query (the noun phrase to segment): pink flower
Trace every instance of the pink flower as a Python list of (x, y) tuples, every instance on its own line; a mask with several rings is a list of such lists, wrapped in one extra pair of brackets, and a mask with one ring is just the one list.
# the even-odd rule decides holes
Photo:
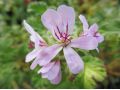
[(23, 23), (24, 26), (27, 31), (30, 35), (30, 40), (33, 44), (34, 42), (34, 47), (35, 47), (31, 52), (27, 54), (26, 59), (26, 60), (24, 61), (29, 62), (36, 58), (37, 57), (39, 57), (39, 54), (42, 50), (43, 49), (48, 46), (47, 45), (47, 44), (37, 32), (35, 32), (33, 28), (24, 20)]
[[(38, 64), (43, 67), (37, 72), (41, 74), (43, 78), (46, 78), (51, 81), (50, 82), (54, 84), (58, 84), (61, 80), (61, 76), (60, 61), (57, 60), (53, 61), (52, 61), (57, 54), (61, 51), (63, 50), (64, 56), (66, 60), (68, 66), (70, 70), (73, 74), (77, 74), (78, 73), (82, 70), (84, 69), (84, 63), (81, 58), (73, 48), (78, 48), (86, 50), (92, 50), (97, 48), (98, 46), (98, 42), (101, 42), (97, 39), (96, 38), (101, 34), (97, 33), (97, 34), (94, 33), (96, 29), (95, 30), (92, 26), (93, 29), (91, 30), (87, 30), (87, 25), (84, 18), (84, 22), (83, 26), (84, 30), (84, 35), (75, 39), (71, 39), (74, 28), (75, 18), (75, 13), (73, 8), (65, 5), (62, 5), (58, 7), (57, 11), (56, 11), (52, 9), (47, 9), (41, 17), (41, 20), (44, 26), (51, 32), (53, 36), (59, 43), (57, 43), (51, 46), (48, 46), (47, 44), (33, 29), (26, 21), (23, 21), (23, 23), (26, 29), (30, 34), (30, 39), (35, 45), (35, 47), (33, 51), (29, 53), (26, 57), (26, 62), (29, 62), (33, 60), (34, 59), (33, 63), (32, 61), (31, 69), (34, 69)], [(86, 32), (88, 33), (86, 34), (85, 34)], [(91, 32), (87, 32), (89, 31)]]
[(104, 41), (104, 37), (98, 32), (98, 25), (96, 23), (92, 25), (89, 27), (88, 23), (86, 19), (83, 15), (80, 15), (79, 17), (83, 25), (83, 27), (84, 35), (91, 36), (92, 36), (97, 39), (97, 42), (100, 43)]
[(26, 60), (24, 61), (28, 62), (33, 61), (31, 60), (35, 59), (31, 65), (30, 68), (33, 69), (37, 66), (36, 59), (37, 58), (39, 57), (39, 53), (45, 48), (47, 47), (47, 44), (40, 35), (36, 32), (34, 30), (24, 19), (23, 24), (24, 26), (27, 31), (30, 35), (30, 41), (34, 44), (34, 48), (31, 52), (26, 55)]
[(38, 57), (38, 64), (41, 66), (47, 65), (63, 48), (64, 55), (68, 66), (70, 70), (73, 74), (76, 74), (80, 72), (84, 68), (84, 64), (81, 58), (71, 47), (73, 47), (88, 50), (92, 50), (96, 48), (98, 44), (96, 43), (96, 39), (91, 36), (86, 36), (80, 37), (76, 39), (71, 40), (71, 36), (72, 34), (75, 21), (75, 13), (73, 8), (65, 5), (62, 5), (58, 7), (57, 11), (56, 11), (52, 9), (47, 9), (43, 15), (41, 17), (42, 22), (45, 27), (50, 31), (56, 40), (60, 42), (60, 44), (56, 44), (46, 48), (41, 52), (40, 57), (39, 59)]
[[(30, 68), (33, 69), (37, 66), (38, 63), (36, 59), (41, 57), (40, 56), (39, 54), (41, 54), (43, 49), (45, 49), (47, 46), (48, 48), (47, 44), (37, 32), (35, 32), (33, 28), (32, 28), (24, 19), (23, 24), (26, 29), (30, 34), (30, 39), (35, 45), (35, 47), (33, 51), (29, 53), (26, 57), (26, 62), (29, 62), (33, 60), (34, 58), (34, 60), (31, 65)], [(38, 72), (39, 74), (40, 72), (43, 78), (47, 78), (52, 84), (58, 84), (61, 80), (61, 72), (60, 65), (60, 61), (53, 61), (55, 62), (51, 62), (41, 68)], [(43, 56), (45, 55), (43, 54), (42, 54)]]
[[(86, 19), (83, 15), (80, 15), (79, 18), (81, 21), (83, 25), (83, 33), (84, 31), (83, 35), (88, 36), (94, 36), (92, 37), (96, 39), (96, 43), (98, 43), (98, 44), (104, 41), (104, 37), (98, 32), (98, 25), (96, 23), (92, 25), (89, 27), (88, 23)], [(96, 48), (97, 52), (99, 52), (99, 50), (100, 49)]]

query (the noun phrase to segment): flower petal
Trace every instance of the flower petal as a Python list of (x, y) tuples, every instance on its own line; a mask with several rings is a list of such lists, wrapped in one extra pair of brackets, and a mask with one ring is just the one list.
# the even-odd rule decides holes
[(38, 50), (38, 54), (36, 54), (36, 58), (35, 59), (32, 63), (30, 67), (31, 71), (32, 69), (33, 71), (34, 67), (35, 69), (38, 64), (40, 59), (41, 61), (40, 57), (41, 58), (40, 52), (41, 54), (42, 50), (43, 50), (48, 47), (43, 47), (39, 49), (36, 50)]
[(60, 61), (56, 61), (58, 62), (55, 62), (54, 66), (47, 72), (46, 73), (42, 73), (42, 77), (44, 77), (45, 79), (45, 76), (48, 80), (52, 80), (56, 78), (60, 70)]
[(61, 18), (59, 14), (57, 13), (58, 12), (52, 9), (47, 9), (41, 17), (41, 20), (44, 26), (49, 30), (54, 30), (55, 27), (61, 23)]
[(53, 84), (57, 84), (60, 83), (61, 79), (61, 69), (55, 79), (49, 81)]
[(98, 25), (96, 23), (94, 24), (89, 28), (89, 32), (87, 32), (93, 36), (95, 35), (96, 38), (99, 43), (103, 42), (104, 41), (104, 37), (99, 33), (97, 32), (98, 30)]
[(38, 72), (39, 73), (45, 73), (49, 71), (53, 66), (55, 63), (56, 62), (51, 62), (41, 68)]
[(98, 26), (95, 22), (95, 24), (91, 25), (89, 29), (89, 33), (93, 35), (94, 37), (94, 35), (98, 30)]
[(68, 66), (70, 70), (73, 74), (77, 74), (78, 73), (82, 70), (83, 70), (84, 66), (84, 64), (82, 60), (78, 54), (70, 47), (66, 47), (63, 49), (65, 58)]
[(79, 18), (81, 21), (83, 25), (83, 29), (84, 31), (88, 31), (89, 26), (87, 21), (85, 17), (86, 16), (80, 15)]
[(25, 28), (31, 35), (35, 33), (34, 29), (25, 21), (27, 20), (23, 20), (23, 24)]
[[(62, 5), (58, 7), (57, 12), (61, 15), (62, 19), (62, 23), (64, 24), (65, 28), (67, 27), (67, 23), (68, 25), (68, 34), (71, 34), (73, 31), (75, 20), (75, 13), (73, 8), (65, 5)], [(65, 30), (66, 30), (66, 29), (65, 29)]]
[(40, 58), (38, 58), (39, 60), (39, 62), (38, 62), (40, 66), (47, 65), (58, 53), (62, 50), (62, 46), (58, 44), (54, 44), (56, 45), (53, 45), (49, 47), (48, 47), (43, 50), (42, 51), (40, 54)]
[(40, 74), (42, 75), (42, 78), (47, 78), (49, 76), (45, 73)]
[(99, 33), (97, 33), (96, 36), (98, 42), (100, 43), (104, 41), (104, 36)]
[(27, 54), (26, 59), (25, 61), (28, 62), (32, 61), (39, 53), (40, 52), (36, 49), (34, 49), (34, 50)]
[(38, 48), (40, 44), (40, 41), (45, 43), (45, 42), (41, 36), (36, 32), (34, 30), (24, 19), (23, 24), (24, 26), (31, 36), (30, 35), (30, 40), (35, 43), (35, 48)]
[(41, 20), (44, 26), (49, 30), (50, 30), (50, 31), (53, 35), (55, 38), (56, 39), (58, 39), (56, 36), (54, 31), (56, 31), (57, 27), (58, 26), (62, 24), (62, 20), (60, 14), (59, 16), (58, 12), (52, 9), (47, 9), (41, 17)]
[(73, 47), (82, 49), (87, 50), (92, 50), (97, 48), (98, 46), (98, 42), (96, 38), (92, 36), (82, 36), (78, 38), (71, 41), (70, 46)]
[(32, 70), (36, 68), (38, 64), (38, 63), (37, 59), (35, 59), (30, 66), (31, 71)]

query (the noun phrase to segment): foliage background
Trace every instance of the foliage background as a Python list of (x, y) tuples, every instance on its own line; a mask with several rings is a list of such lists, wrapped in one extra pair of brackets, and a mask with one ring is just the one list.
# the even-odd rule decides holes
[[(0, 0), (0, 88), (120, 88), (120, 0)], [(30, 51), (28, 47), (29, 40), (29, 36), (27, 32), (26, 33), (22, 24), (23, 19), (27, 20), (31, 26), (33, 26), (35, 30), (39, 32), (41, 36), (43, 36), (47, 41), (45, 29), (42, 24), (40, 20), (40, 17), (44, 11), (48, 8), (57, 8), (60, 4), (64, 4), (72, 6), (75, 9), (76, 13), (76, 23), (75, 30), (77, 31), (81, 31), (82, 25), (79, 20), (78, 17), (79, 14), (84, 14), (87, 18), (90, 24), (93, 24), (95, 21), (99, 26), (99, 30), (105, 37), (105, 41), (99, 45), (100, 52), (101, 53), (97, 54), (96, 51), (90, 51), (90, 53), (86, 52), (78, 51), (84, 60), (86, 67), (85, 72), (81, 72), (79, 75), (75, 76), (71, 74), (63, 63), (62, 71), (63, 77), (62, 82), (58, 85), (53, 85), (49, 83), (50, 82), (45, 79), (41, 79), (43, 78), (35, 72), (39, 69), (37, 68), (33, 71), (29, 70), (30, 63), (25, 64), (25, 55)]]

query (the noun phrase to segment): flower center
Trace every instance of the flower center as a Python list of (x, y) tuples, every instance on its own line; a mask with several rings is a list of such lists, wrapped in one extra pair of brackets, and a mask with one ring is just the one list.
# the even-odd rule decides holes
[(71, 41), (71, 37), (66, 38), (68, 39), (63, 38), (61, 41), (61, 44), (62, 42), (64, 46), (67, 46)]
[(59, 39), (61, 43), (62, 43), (66, 46), (67, 45), (71, 42), (71, 38), (69, 34), (68, 33), (68, 25), (67, 23), (65, 32), (60, 32), (59, 28), (60, 27), (56, 26), (56, 31), (54, 30), (55, 35), (57, 38), (58, 39)]

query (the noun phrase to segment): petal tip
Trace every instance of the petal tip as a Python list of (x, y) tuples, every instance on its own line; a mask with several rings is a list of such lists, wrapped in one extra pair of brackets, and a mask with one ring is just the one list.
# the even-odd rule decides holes
[(23, 20), (23, 22), (22, 22), (24, 26), (25, 26), (27, 22), (25, 21), (27, 20)]
[(30, 62), (30, 61), (27, 57), (25, 60), (26, 63)]
[(75, 70), (71, 73), (76, 74), (77, 74), (83, 71), (84, 69), (84, 62), (79, 68), (78, 66), (78, 70)]
[(79, 19), (85, 18), (84, 17), (81, 13), (79, 16)]

